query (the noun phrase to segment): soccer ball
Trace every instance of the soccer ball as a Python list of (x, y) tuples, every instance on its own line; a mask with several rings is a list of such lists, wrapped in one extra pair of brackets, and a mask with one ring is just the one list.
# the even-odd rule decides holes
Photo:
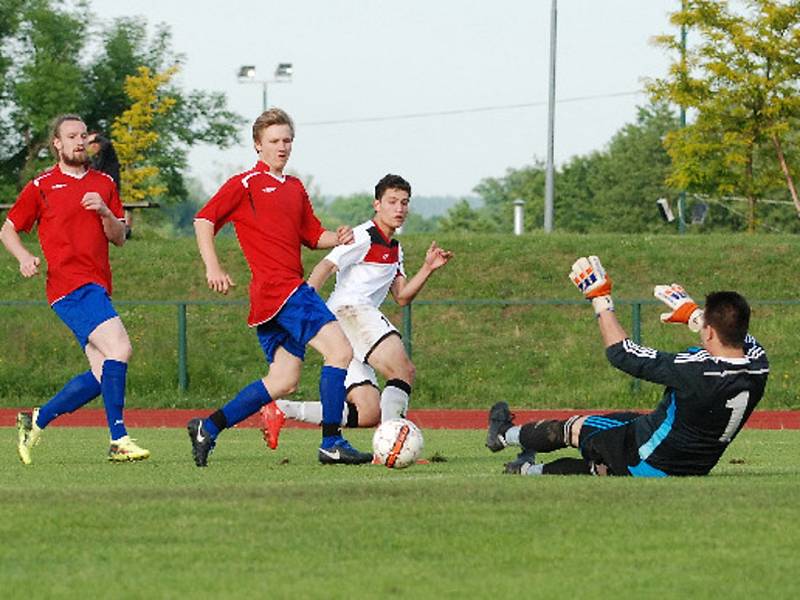
[(399, 418), (386, 421), (377, 428), (373, 437), (373, 453), (377, 463), (382, 464), (390, 468), (400, 469), (412, 465), (421, 455), (424, 445), (422, 432), (414, 423), (406, 419)]

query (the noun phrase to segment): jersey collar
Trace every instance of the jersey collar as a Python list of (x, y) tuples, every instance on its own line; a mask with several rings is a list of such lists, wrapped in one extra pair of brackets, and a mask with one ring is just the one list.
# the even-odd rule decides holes
[(271, 172), (269, 165), (264, 162), (260, 160), (256, 164), (255, 169), (261, 170), (261, 171), (275, 179), (281, 183), (285, 183), (286, 179), (286, 175), (278, 175)]

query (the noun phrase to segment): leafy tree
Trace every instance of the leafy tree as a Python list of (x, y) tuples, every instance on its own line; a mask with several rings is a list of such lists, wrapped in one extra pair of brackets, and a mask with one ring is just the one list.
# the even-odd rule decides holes
[(322, 205), (315, 205), (315, 209), (320, 219), (326, 227), (333, 228), (343, 225), (355, 226), (371, 218), (374, 213), (372, 202), (372, 195), (365, 193), (358, 193), (345, 196), (337, 197), (330, 202)]
[[(84, 117), (89, 128), (109, 132), (112, 125), (133, 103), (125, 92), (125, 81), (130, 76), (138, 76), (140, 66), (154, 73), (162, 73), (183, 59), (172, 51), (170, 30), (162, 25), (149, 37), (146, 21), (136, 18), (118, 19), (106, 27), (96, 24), (86, 2), (65, 3), (58, 0), (0, 0), (0, 74), (4, 75), (0, 92), (0, 129), (5, 143), (0, 150), (0, 191), (11, 197), (37, 171), (53, 161), (46, 151), (49, 141), (48, 125), (54, 116), (66, 112), (76, 112)], [(153, 114), (152, 130), (158, 137), (141, 157), (140, 166), (147, 165), (156, 169), (153, 184), (163, 191), (157, 199), (164, 203), (179, 201), (187, 195), (184, 179), (188, 150), (197, 143), (208, 143), (224, 148), (236, 143), (242, 118), (229, 110), (223, 94), (194, 90), (185, 91), (170, 81), (160, 89), (160, 98), (172, 104), (171, 110)], [(100, 43), (97, 47), (83, 44), (90, 31), (97, 33)]]
[(696, 118), (688, 127), (670, 132), (665, 141), (674, 165), (669, 180), (674, 187), (719, 195), (737, 195), (747, 198), (749, 208), (747, 218), (749, 231), (756, 229), (756, 202), (777, 185), (785, 185), (799, 213), (800, 204), (793, 177), (798, 158), (794, 149), (787, 151), (786, 143), (792, 127), (800, 116), (800, 98), (798, 84), (800, 73), (800, 3), (774, 0), (747, 0), (742, 14), (724, 0), (686, 0), (682, 8), (671, 15), (672, 23), (686, 28), (696, 41), (681, 54), (681, 41), (675, 34), (657, 37), (656, 43), (678, 55), (666, 78), (655, 80), (649, 87), (654, 97), (668, 100), (696, 112)]
[(120, 162), (121, 182), (121, 196), (129, 201), (137, 202), (161, 195), (166, 191), (166, 186), (155, 181), (159, 173), (158, 166), (146, 162), (146, 152), (159, 141), (159, 133), (152, 127), (157, 117), (167, 113), (175, 106), (175, 99), (162, 94), (163, 88), (170, 80), (177, 70), (176, 65), (161, 73), (151, 74), (149, 67), (141, 66), (137, 76), (128, 76), (125, 83), (125, 92), (133, 103), (112, 123), (112, 133), (117, 154)]
[(484, 233), (497, 231), (497, 224), (489, 219), (486, 213), (483, 209), (473, 209), (466, 200), (462, 200), (448, 211), (439, 221), (439, 230), (445, 232), (469, 232)]

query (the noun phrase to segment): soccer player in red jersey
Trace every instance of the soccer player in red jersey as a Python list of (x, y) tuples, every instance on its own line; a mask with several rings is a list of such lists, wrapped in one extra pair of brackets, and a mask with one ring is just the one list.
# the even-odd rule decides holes
[(111, 438), (108, 459), (114, 461), (142, 460), (149, 457), (149, 451), (139, 447), (127, 434), (123, 419), (127, 366), (132, 351), (128, 333), (110, 301), (112, 281), (108, 247), (109, 241), (121, 247), (125, 240), (125, 224), (121, 219), (123, 212), (116, 185), (109, 176), (89, 168), (86, 148), (87, 128), (79, 115), (67, 114), (54, 119), (50, 146), (58, 160), (56, 165), (38, 175), (23, 188), (0, 231), (0, 241), (18, 261), (21, 274), (28, 279), (38, 274), (41, 260), (24, 246), (18, 232), (29, 232), (37, 223), (39, 241), (47, 263), (46, 294), (51, 307), (71, 330), (86, 354), (91, 369), (72, 379), (45, 405), (30, 412), (20, 412), (17, 417), (19, 457), (25, 465), (31, 463), (31, 449), (40, 441), (42, 430), (61, 414), (70, 413), (102, 394)]
[(315, 215), (306, 191), (299, 179), (284, 174), (294, 141), (294, 125), (288, 114), (276, 107), (261, 114), (253, 124), (253, 141), (259, 160), (253, 168), (230, 178), (196, 215), (195, 228), (199, 250), (205, 266), (208, 287), (226, 295), (234, 283), (218, 260), (213, 237), (227, 222), (233, 222), (240, 245), (251, 271), (249, 326), (254, 327), (269, 365), (268, 375), (247, 385), (231, 401), (204, 419), (194, 418), (187, 425), (196, 466), (204, 467), (222, 429), (232, 427), (275, 399), (294, 392), (299, 381), (307, 344), (320, 352), (324, 359), (320, 380), (320, 396), (323, 406), (322, 443), (317, 454), (322, 464), (359, 464), (371, 462), (372, 454), (357, 451), (341, 435), (340, 423), (344, 405), (346, 369), (352, 357), (352, 350), (335, 317), (314, 290), (304, 282), (300, 246), (324, 249), (354, 240), (351, 227), (340, 227), (336, 232), (325, 230)]

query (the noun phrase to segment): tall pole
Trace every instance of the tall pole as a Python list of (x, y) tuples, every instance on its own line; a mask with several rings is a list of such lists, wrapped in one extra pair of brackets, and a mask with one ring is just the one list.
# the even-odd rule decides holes
[(267, 81), (263, 81), (262, 84), (262, 113), (266, 111), (268, 106), (267, 101), (267, 89), (268, 85)]
[[(686, 207), (686, 193), (683, 189), (679, 194), (678, 203), (678, 216), (679, 234), (686, 234), (686, 221), (685, 217)], [(686, 50), (687, 32), (685, 24), (681, 24), (681, 62), (684, 75), (687, 67), (686, 62)], [(680, 111), (680, 127), (683, 128), (686, 126), (686, 112), (685, 107), (681, 104)], [(682, 0), (682, 10), (686, 11), (686, 0)]]
[(556, 52), (557, 10), (557, 0), (552, 0), (551, 5), (550, 40), (550, 58), (549, 81), (548, 108), (547, 149), (546, 175), (545, 184), (544, 229), (546, 233), (552, 232), (554, 216), (554, 122), (555, 100)]

